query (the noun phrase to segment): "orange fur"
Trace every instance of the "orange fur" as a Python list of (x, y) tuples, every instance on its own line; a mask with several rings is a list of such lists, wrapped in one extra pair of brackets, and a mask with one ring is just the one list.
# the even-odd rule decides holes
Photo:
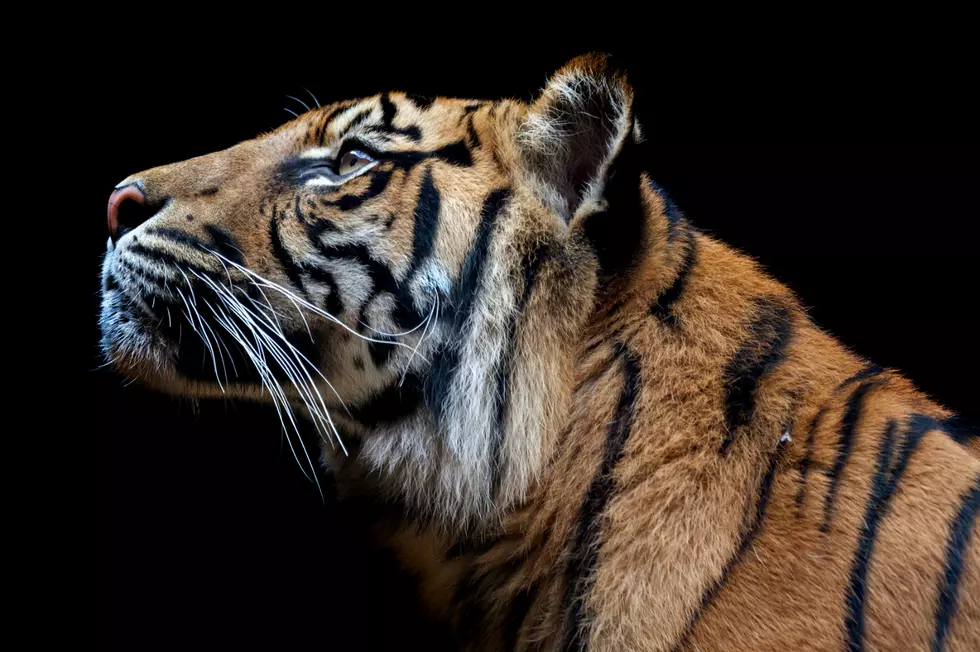
[[(280, 245), (297, 264), (323, 265), (305, 224), (332, 221), (331, 229), (369, 239), (370, 256), (402, 283), (414, 271), (419, 207), (428, 173), (440, 195), (433, 255), (455, 288), (472, 267), (490, 195), (506, 187), (507, 201), (490, 230), (472, 313), (466, 321), (442, 323), (436, 337), (461, 342), (460, 360), (490, 360), (501, 345), (513, 354), (485, 364), (507, 398), (485, 448), (471, 448), (484, 431), (458, 432), (445, 425), (469, 404), (455, 402), (447, 417), (428, 404), (401, 417), (428, 446), (423, 463), (386, 448), (402, 426), (345, 416), (337, 399), (324, 397), (352, 448), (350, 456), (325, 448), (346, 499), (376, 513), (376, 531), (420, 579), (420, 597), (454, 629), (466, 649), (725, 650), (839, 649), (859, 643), (869, 649), (980, 649), (980, 543), (966, 502), (980, 481), (980, 448), (975, 435), (950, 434), (951, 414), (922, 395), (894, 370), (875, 370), (812, 323), (790, 292), (747, 257), (695, 230), (646, 175), (627, 166), (641, 137), (631, 118), (632, 89), (603, 57), (589, 56), (566, 65), (535, 104), (437, 99), (429, 106), (396, 93), (313, 111), (263, 137), (219, 153), (134, 175), (151, 205), (171, 202), (119, 245), (126, 252), (138, 241), (217, 278), (226, 272), (210, 254), (153, 233), (168, 228), (206, 241), (209, 225), (232, 235), (249, 270), (297, 291), (267, 224), (279, 220)], [(384, 123), (385, 101), (397, 108), (387, 152), (435, 152), (462, 142), (471, 160), (467, 166), (444, 158), (400, 167), (381, 158), (375, 173), (355, 177), (331, 194), (313, 195), (287, 180), (281, 164), (313, 147), (338, 147), (344, 127), (365, 111), (357, 130)], [(323, 356), (315, 361), (348, 405), (368, 405), (402, 374), (383, 365), (364, 370), (371, 347), (315, 313), (304, 317), (281, 295), (267, 299), (291, 331), (310, 328)], [(215, 382), (183, 377), (166, 357), (128, 349), (125, 338), (108, 328), (106, 351), (121, 369), (167, 391), (202, 396), (220, 394)], [(968, 527), (954, 596), (942, 598), (957, 518)], [(322, 200), (368, 195), (363, 208), (340, 210)], [(261, 386), (230, 382), (233, 393), (261, 399)], [(141, 287), (139, 273), (118, 271), (131, 294)], [(473, 377), (469, 405), (481, 410), (481, 380)], [(489, 452), (499, 431), (500, 459), (474, 459)], [(937, 621), (945, 603), (950, 621), (940, 637)], [(422, 351), (430, 363), (446, 351), (435, 345)], [(144, 260), (129, 267), (162, 273)], [(406, 340), (410, 347), (424, 343), (417, 331)], [(358, 329), (354, 315), (345, 311), (342, 321)], [(330, 297), (310, 289), (317, 306)], [(475, 327), (483, 340), (459, 336)], [(366, 319), (386, 310), (380, 301)], [(229, 284), (243, 278), (232, 268)]]

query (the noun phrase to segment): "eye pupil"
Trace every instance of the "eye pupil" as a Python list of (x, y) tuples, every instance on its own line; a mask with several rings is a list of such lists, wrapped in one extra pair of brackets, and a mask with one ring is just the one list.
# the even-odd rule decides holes
[(341, 158), (338, 165), (338, 172), (343, 175), (352, 173), (373, 162), (373, 159), (356, 150), (345, 153)]

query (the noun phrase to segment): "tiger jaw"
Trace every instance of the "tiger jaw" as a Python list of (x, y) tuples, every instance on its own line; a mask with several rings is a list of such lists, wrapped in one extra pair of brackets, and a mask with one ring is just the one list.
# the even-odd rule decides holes
[[(206, 274), (192, 270), (184, 283), (173, 276), (164, 284), (154, 283), (152, 272), (138, 273), (148, 264), (127, 251), (125, 243), (108, 251), (104, 262), (101, 315), (102, 347), (107, 359), (128, 376), (133, 376), (156, 389), (187, 396), (203, 397), (232, 395), (258, 397), (266, 384), (279, 385), (284, 399), (298, 396), (290, 377), (322, 374), (318, 366), (328, 338), (314, 316), (305, 318), (310, 330), (297, 330), (295, 322), (282, 316), (254, 286), (232, 283), (216, 274)], [(255, 342), (264, 343), (261, 355)]]

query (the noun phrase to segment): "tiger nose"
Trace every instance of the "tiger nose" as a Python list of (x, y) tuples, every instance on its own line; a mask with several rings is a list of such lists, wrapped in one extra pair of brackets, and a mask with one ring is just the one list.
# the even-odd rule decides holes
[(146, 205), (146, 198), (141, 189), (135, 184), (131, 184), (114, 190), (110, 196), (108, 204), (108, 229), (113, 242), (118, 241), (124, 234), (150, 219), (154, 212)]

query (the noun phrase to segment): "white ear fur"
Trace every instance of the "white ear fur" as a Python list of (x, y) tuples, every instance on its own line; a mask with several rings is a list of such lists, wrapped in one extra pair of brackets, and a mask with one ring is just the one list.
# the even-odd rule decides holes
[(609, 166), (615, 159), (627, 138), (641, 139), (639, 125), (634, 125), (632, 113), (633, 92), (623, 73), (613, 69), (607, 56), (593, 54), (576, 58), (556, 72), (530, 110), (518, 134), (518, 146), (522, 165), (535, 191), (544, 203), (558, 213), (568, 225), (580, 207), (601, 202)]

